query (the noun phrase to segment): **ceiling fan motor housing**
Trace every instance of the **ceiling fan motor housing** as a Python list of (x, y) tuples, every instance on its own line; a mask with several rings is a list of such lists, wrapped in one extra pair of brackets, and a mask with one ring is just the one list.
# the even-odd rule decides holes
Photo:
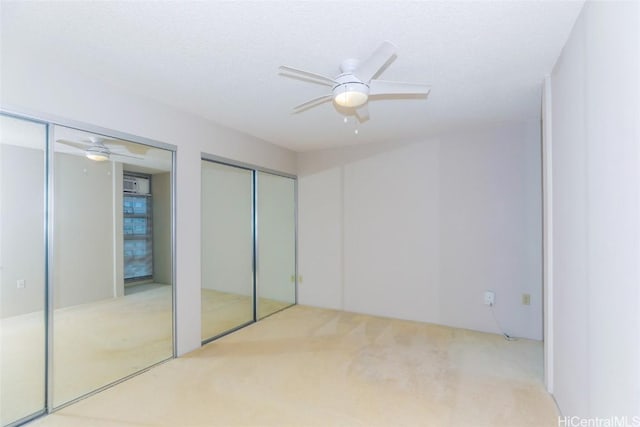
[(85, 156), (92, 160), (97, 161), (104, 161), (109, 159), (111, 153), (109, 149), (105, 145), (100, 142), (95, 142), (94, 144), (86, 148), (85, 152)]

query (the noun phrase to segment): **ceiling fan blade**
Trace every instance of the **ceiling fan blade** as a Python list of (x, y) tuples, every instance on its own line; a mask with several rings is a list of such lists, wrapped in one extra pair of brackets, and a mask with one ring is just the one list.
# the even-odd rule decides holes
[(362, 123), (370, 119), (369, 115), (368, 106), (369, 105), (365, 104), (355, 109), (355, 114), (360, 123)]
[(144, 160), (144, 157), (134, 156), (129, 155), (117, 152), (111, 152), (110, 155), (111, 158), (120, 158), (120, 157), (124, 158), (140, 160)]
[(400, 94), (423, 95), (429, 94), (431, 86), (422, 84), (390, 81), (378, 80), (371, 80), (369, 84), (369, 95), (393, 95)]
[(333, 95), (332, 94), (328, 94), (313, 99), (305, 102), (301, 104), (294, 107), (295, 112), (299, 112), (306, 109), (311, 108), (333, 99)]
[(393, 57), (396, 51), (396, 46), (388, 41), (384, 41), (373, 53), (370, 57), (361, 63), (353, 72), (353, 74), (365, 83), (370, 81)]
[(316, 80), (320, 83), (330, 86), (334, 86), (339, 83), (331, 78), (323, 75), (303, 70), (283, 65), (279, 67), (281, 71), (284, 71), (289, 73), (298, 74), (302, 76)]
[(85, 143), (73, 141), (63, 139), (59, 139), (55, 141), (61, 144), (84, 150), (93, 144), (89, 143)]
[(126, 141), (111, 139), (104, 139), (102, 142), (111, 149), (115, 147), (117, 149), (121, 148), (132, 154), (145, 155), (151, 147), (142, 144), (134, 143)]

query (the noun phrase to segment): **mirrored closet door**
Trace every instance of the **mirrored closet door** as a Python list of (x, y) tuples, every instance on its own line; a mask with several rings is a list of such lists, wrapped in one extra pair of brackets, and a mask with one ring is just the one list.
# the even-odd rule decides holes
[(0, 425), (7, 425), (41, 413), (45, 410), (46, 323), (45, 301), (46, 291), (46, 231), (45, 227), (46, 197), (46, 161), (47, 125), (4, 115), (0, 115)]
[(52, 292), (52, 407), (57, 407), (173, 356), (172, 217), (172, 151), (59, 126), (53, 128), (53, 203)]
[(257, 171), (257, 216), (258, 228), (257, 251), (258, 266), (257, 271), (257, 319), (263, 318), (295, 303), (296, 299), (296, 235), (295, 180), (291, 178), (264, 172)]
[(137, 138), (136, 142), (4, 113), (0, 114), (0, 426), (14, 425), (51, 411), (172, 357), (174, 353), (173, 286), (174, 281), (173, 194), (174, 147)]
[(253, 321), (254, 317), (253, 238), (254, 233), (253, 212), (253, 172), (248, 169), (202, 160), (201, 237), (202, 254), (201, 309), (201, 339), (205, 341)]
[(234, 164), (225, 160), (204, 156), (201, 163), (202, 190), (201, 205), (202, 254), (201, 311), (202, 342), (206, 342), (288, 307), (296, 302), (296, 178), (258, 170), (248, 165)]

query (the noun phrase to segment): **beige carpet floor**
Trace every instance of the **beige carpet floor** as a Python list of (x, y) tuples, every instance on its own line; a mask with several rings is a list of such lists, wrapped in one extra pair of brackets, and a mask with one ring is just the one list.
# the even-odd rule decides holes
[(506, 341), (501, 336), (426, 324), (298, 306), (294, 306), (248, 327), (215, 341), (188, 355), (160, 365), (125, 382), (34, 422), (34, 426), (96, 427), (119, 426), (425, 426), (557, 426), (557, 409), (542, 383), (542, 343), (530, 340)]

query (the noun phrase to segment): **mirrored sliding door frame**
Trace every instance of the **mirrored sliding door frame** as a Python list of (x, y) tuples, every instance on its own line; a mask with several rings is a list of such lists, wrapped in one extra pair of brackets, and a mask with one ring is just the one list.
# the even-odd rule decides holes
[[(6, 427), (21, 424), (45, 414), (54, 412), (87, 397), (102, 391), (148, 370), (173, 358), (177, 357), (176, 292), (176, 210), (177, 188), (176, 184), (177, 168), (177, 146), (111, 129), (105, 128), (51, 115), (30, 113), (14, 108), (2, 108), (0, 111), (2, 115), (45, 125), (46, 131), (45, 181), (43, 185), (45, 189), (45, 222), (44, 226), (45, 240), (45, 355), (44, 401), (45, 406), (42, 410), (10, 424)], [(55, 201), (54, 188), (54, 143), (53, 126), (60, 126), (101, 135), (106, 137), (119, 139), (169, 151), (171, 155), (171, 251), (171, 277), (172, 319), (171, 323), (172, 333), (172, 353), (170, 357), (96, 389), (55, 407), (53, 405), (53, 342), (55, 338), (53, 334), (53, 298), (54, 286), (52, 265), (54, 241), (54, 205)]]
[(240, 168), (255, 171), (263, 172), (284, 177), (293, 179), (297, 181), (297, 177), (296, 175), (267, 168), (243, 162), (237, 161), (223, 157), (201, 152), (201, 159), (229, 166), (239, 167)]
[[(259, 237), (258, 228), (258, 191), (259, 193), (257, 172), (262, 172), (286, 178), (292, 179), (294, 183), (294, 272), (294, 301), (292, 305), (297, 304), (298, 300), (298, 189), (298, 183), (296, 175), (222, 157), (202, 152), (201, 155), (201, 160), (239, 168), (252, 171), (252, 230), (253, 240), (252, 244), (253, 252), (252, 268), (253, 284), (253, 317), (252, 321), (245, 323), (215, 336), (202, 341), (203, 345), (251, 324), (259, 320), (258, 313), (258, 272), (259, 264), (258, 241)], [(262, 318), (268, 317), (276, 312)]]

